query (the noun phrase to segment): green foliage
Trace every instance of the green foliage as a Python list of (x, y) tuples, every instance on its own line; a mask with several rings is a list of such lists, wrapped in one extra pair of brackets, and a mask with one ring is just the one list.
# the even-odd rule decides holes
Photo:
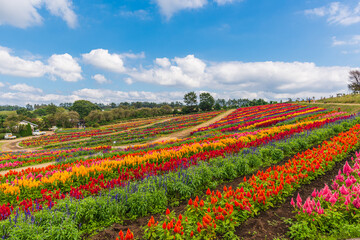
[(186, 105), (186, 108), (182, 108), (187, 112), (195, 112), (197, 107), (198, 102), (197, 101), (197, 97), (196, 93), (192, 91), (184, 95), (184, 101)]
[(210, 93), (201, 93), (199, 97), (200, 97), (200, 101), (199, 108), (203, 111), (208, 111), (212, 110), (213, 106), (215, 102), (214, 98), (212, 97)]
[(88, 115), (92, 110), (100, 110), (100, 108), (98, 106), (91, 102), (86, 100), (78, 100), (74, 102), (74, 103), (70, 109), (71, 110), (77, 112), (80, 116), (81, 120), (82, 119)]
[(30, 125), (31, 124), (26, 124), (28, 125), (19, 125), (19, 135), (22, 137), (31, 136), (32, 134), (32, 129)]

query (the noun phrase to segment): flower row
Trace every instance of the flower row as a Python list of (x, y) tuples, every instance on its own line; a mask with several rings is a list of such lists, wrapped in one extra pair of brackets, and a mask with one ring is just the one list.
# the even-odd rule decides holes
[(263, 171), (259, 171), (254, 175), (248, 179), (244, 178), (244, 181), (235, 189), (224, 187), (223, 192), (217, 191), (215, 192), (208, 189), (206, 199), (195, 198), (195, 200), (190, 199), (183, 215), (176, 216), (167, 210), (164, 221), (157, 224), (151, 219), (146, 227), (146, 237), (149, 239), (162, 239), (175, 237), (177, 239), (190, 239), (194, 237), (197, 239), (212, 239), (220, 235), (227, 239), (233, 239), (235, 227), (246, 219), (257, 214), (261, 211), (281, 202), (297, 188), (302, 184), (307, 182), (315, 178), (321, 174), (332, 168), (336, 161), (341, 159), (355, 146), (359, 145), (360, 125), (358, 124), (348, 131), (330, 139), (330, 141), (326, 141), (320, 146), (298, 154), (283, 165), (271, 167)]

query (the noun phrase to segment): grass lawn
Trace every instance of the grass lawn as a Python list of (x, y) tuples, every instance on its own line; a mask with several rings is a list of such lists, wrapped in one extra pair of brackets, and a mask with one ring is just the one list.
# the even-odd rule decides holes
[[(360, 105), (339, 105), (330, 103), (322, 104), (318, 104), (314, 103), (316, 104), (309, 104), (312, 106), (315, 106), (331, 110), (332, 110), (338, 111), (339, 107), (341, 112), (342, 111), (350, 113), (356, 113), (360, 112)], [(305, 103), (306, 105), (310, 105), (307, 103)], [(300, 103), (303, 104), (304, 104), (304, 103)]]
[(350, 94), (348, 95), (347, 95), (339, 97), (328, 98), (320, 100), (316, 100), (319, 102), (332, 103), (356, 103), (360, 104), (360, 94)]
[(0, 111), (0, 115), (5, 115), (16, 114), (16, 111)]

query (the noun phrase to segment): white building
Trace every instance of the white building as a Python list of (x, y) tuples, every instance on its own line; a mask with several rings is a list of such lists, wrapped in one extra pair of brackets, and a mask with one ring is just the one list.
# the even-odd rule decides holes
[(30, 124), (32, 131), (34, 131), (34, 129), (38, 128), (38, 125), (25, 120), (23, 120), (18, 124), (21, 125), (25, 125)]

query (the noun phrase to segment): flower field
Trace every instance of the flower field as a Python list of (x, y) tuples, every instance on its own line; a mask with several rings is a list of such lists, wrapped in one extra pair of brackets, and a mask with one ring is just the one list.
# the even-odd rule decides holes
[(22, 141), (19, 145), (26, 147), (31, 147), (44, 146), (52, 144), (60, 143), (77, 140), (79, 139), (92, 137), (95, 136), (104, 135), (118, 132), (126, 130), (132, 128), (134, 128), (153, 123), (160, 119), (155, 118), (151, 119), (126, 123), (112, 125), (106, 126), (102, 128), (83, 131), (75, 129), (72, 131), (65, 131), (57, 133), (53, 135), (45, 136), (35, 137), (31, 139)]
[(97, 136), (93, 137), (89, 140), (83, 141), (67, 144), (61, 144), (55, 145), (52, 147), (69, 147), (73, 148), (86, 146), (86, 147), (102, 145), (121, 145), (133, 143), (138, 143), (155, 139), (155, 138), (163, 135), (172, 133), (194, 126), (198, 125), (209, 120), (223, 112), (221, 111), (215, 111), (206, 113), (196, 114), (173, 118), (168, 121), (161, 122), (145, 128), (133, 129), (129, 131), (119, 133), (106, 136)]
[[(0, 234), (3, 239), (74, 239), (89, 238), (99, 229), (119, 223), (125, 226), (120, 233), (117, 227), (112, 239), (197, 239), (236, 239), (236, 229), (247, 220), (270, 208), (283, 204), (293, 204), (298, 213), (290, 228), (288, 237), (299, 239), (308, 239), (312, 236), (332, 236), (330, 230), (344, 218), (353, 238), (359, 235), (356, 227), (359, 222), (356, 214), (360, 206), (359, 194), (360, 154), (352, 165), (347, 164), (334, 180), (332, 185), (316, 191), (305, 202), (299, 197), (290, 203), (285, 200), (298, 189), (319, 177), (331, 169), (360, 146), (360, 117), (342, 112), (329, 111), (322, 108), (284, 103), (240, 108), (211, 125), (195, 130), (187, 138), (128, 147), (124, 150), (114, 150), (109, 146), (148, 141), (157, 137), (201, 124), (219, 115), (222, 111), (210, 112), (179, 117), (144, 128), (134, 129), (124, 132), (120, 130), (108, 130), (119, 133), (91, 136), (90, 140), (59, 144), (60, 140), (42, 139), (33, 146), (55, 144), (57, 149), (40, 150), (29, 153), (18, 153), (6, 152), (0, 154), (0, 170), (46, 162), (57, 162), (46, 167), (30, 168), (20, 171), (12, 171), (0, 176)], [(126, 220), (147, 217), (146, 223), (130, 227), (126, 227)], [(240, 178), (239, 184), (218, 189), (218, 185)], [(172, 211), (173, 206), (183, 205), (182, 213)], [(345, 232), (344, 228), (336, 232), (340, 237)], [(150, 217), (156, 213), (165, 213), (160, 217)], [(98, 239), (110, 239), (101, 237), (101, 232)]]

